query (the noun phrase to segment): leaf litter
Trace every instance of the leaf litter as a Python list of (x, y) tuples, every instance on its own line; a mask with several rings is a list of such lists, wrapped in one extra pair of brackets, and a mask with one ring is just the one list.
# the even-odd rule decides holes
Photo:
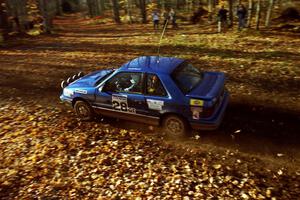
[(231, 166), (227, 161), (234, 154), (228, 151), (221, 155), (208, 152), (199, 152), (166, 143), (158, 137), (151, 137), (136, 130), (116, 128), (108, 124), (96, 122), (82, 122), (76, 119), (73, 114), (67, 113), (59, 107), (45, 107), (35, 102), (28, 103), (18, 102), (10, 102), (0, 107), (0, 197), (9, 199), (54, 198), (60, 198), (81, 199), (86, 198), (99, 199), (154, 198), (158, 199), (167, 198), (199, 199), (216, 197), (221, 198), (243, 199), (276, 197), (282, 199), (288, 199), (300, 194), (299, 185), (300, 175), (281, 169), (275, 171), (254, 167), (253, 161), (244, 160), (236, 152), (234, 156), (235, 160)]

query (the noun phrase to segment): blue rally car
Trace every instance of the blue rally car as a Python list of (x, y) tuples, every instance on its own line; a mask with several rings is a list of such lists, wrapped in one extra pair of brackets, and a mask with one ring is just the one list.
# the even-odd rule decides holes
[(224, 73), (214, 72), (203, 72), (194, 67), (185, 60), (169, 57), (145, 56), (140, 57), (128, 62), (118, 69), (99, 70), (84, 76), (80, 73), (62, 82), (63, 93), (60, 99), (71, 104), (79, 118), (83, 120), (91, 120), (97, 114), (154, 125), (162, 125), (166, 133), (172, 136), (184, 136), (189, 128), (205, 130), (212, 130), (218, 128), (221, 122), (228, 103), (229, 96), (224, 86), (225, 81), (225, 77)]

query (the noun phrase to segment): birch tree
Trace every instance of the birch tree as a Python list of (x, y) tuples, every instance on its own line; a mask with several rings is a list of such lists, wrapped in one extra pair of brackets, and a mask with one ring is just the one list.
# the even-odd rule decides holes
[(249, 0), (248, 11), (247, 23), (247, 27), (249, 27), (250, 29), (251, 25), (252, 18), (253, 6), (253, 0)]
[(260, 21), (261, 13), (261, 0), (259, 0), (257, 1), (256, 10), (256, 19), (255, 17), (256, 30), (259, 30)]
[(266, 16), (265, 25), (267, 27), (269, 27), (270, 23), (271, 16), (274, 5), (274, 0), (269, 0), (269, 3)]
[(212, 13), (214, 1), (212, 0), (208, 0), (207, 4), (208, 2), (208, 20), (211, 21), (212, 19)]

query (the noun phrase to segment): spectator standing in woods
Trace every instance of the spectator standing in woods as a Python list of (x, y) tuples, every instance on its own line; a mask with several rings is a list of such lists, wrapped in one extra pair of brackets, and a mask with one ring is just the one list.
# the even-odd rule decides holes
[(219, 34), (222, 30), (224, 31), (227, 27), (228, 23), (227, 25), (227, 16), (228, 10), (223, 7), (225, 6), (222, 6), (220, 10), (218, 12), (218, 30)]
[(167, 10), (164, 10), (162, 15), (164, 20), (163, 25), (164, 28), (167, 24), (169, 19), (169, 12), (168, 14)]
[(153, 19), (154, 30), (157, 30), (159, 27), (159, 15), (157, 11), (154, 11), (152, 15)]
[(238, 29), (239, 31), (244, 28), (245, 28), (246, 25), (246, 21), (247, 11), (244, 5), (243, 4), (239, 4), (237, 9), (238, 25)]
[(172, 23), (172, 27), (174, 28), (178, 28), (177, 24), (176, 23), (176, 13), (173, 8), (172, 8), (169, 13), (169, 19), (170, 19)]

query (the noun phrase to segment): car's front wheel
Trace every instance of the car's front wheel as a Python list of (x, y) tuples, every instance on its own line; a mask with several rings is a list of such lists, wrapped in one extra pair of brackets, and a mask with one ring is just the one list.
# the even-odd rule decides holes
[(88, 121), (93, 119), (94, 117), (94, 112), (92, 107), (87, 103), (83, 101), (79, 101), (81, 100), (75, 102), (74, 109), (77, 115), (81, 120)]
[(169, 115), (165, 117), (163, 121), (163, 127), (164, 131), (169, 137), (176, 138), (183, 137), (187, 135), (188, 127), (187, 121), (182, 118), (176, 115)]

